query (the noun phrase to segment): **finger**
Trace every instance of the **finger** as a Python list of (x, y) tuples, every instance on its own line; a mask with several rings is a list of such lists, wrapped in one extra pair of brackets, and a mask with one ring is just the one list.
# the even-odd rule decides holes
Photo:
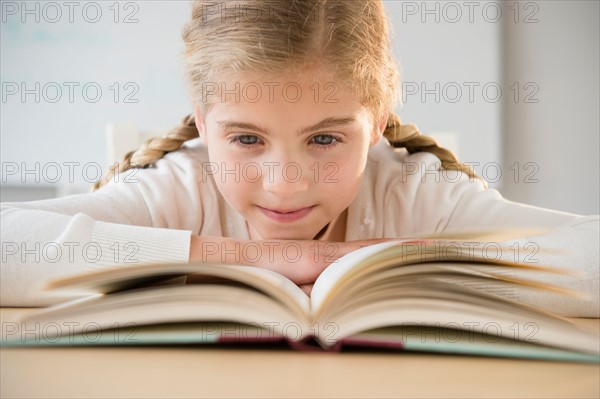
[(302, 290), (307, 296), (310, 296), (311, 292), (312, 292), (313, 284), (303, 284), (299, 286)]

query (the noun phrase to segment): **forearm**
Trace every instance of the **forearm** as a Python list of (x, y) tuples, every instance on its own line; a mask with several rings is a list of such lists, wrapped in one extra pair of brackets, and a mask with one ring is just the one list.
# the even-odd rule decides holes
[(195, 261), (222, 264), (234, 264), (254, 266), (274, 271), (288, 278), (297, 284), (312, 283), (325, 266), (323, 260), (311, 262), (310, 252), (325, 244), (314, 241), (270, 240), (252, 241), (233, 238), (212, 236), (191, 236), (189, 262)]
[(274, 271), (286, 277), (298, 285), (313, 284), (323, 270), (344, 255), (365, 246), (387, 241), (393, 241), (397, 239), (379, 239), (344, 242), (333, 242), (309, 240), (271, 240), (253, 241), (231, 238), (207, 236), (192, 236), (190, 242), (189, 261), (193, 261), (247, 265), (259, 267)]
[(73, 216), (39, 210), (4, 207), (1, 214), (2, 246), (0, 301), (2, 306), (44, 306), (57, 302), (57, 298), (46, 298), (38, 288), (46, 281), (105, 268), (116, 267), (125, 267), (132, 264), (166, 262), (187, 262), (190, 231), (137, 226), (100, 222), (82, 213)]

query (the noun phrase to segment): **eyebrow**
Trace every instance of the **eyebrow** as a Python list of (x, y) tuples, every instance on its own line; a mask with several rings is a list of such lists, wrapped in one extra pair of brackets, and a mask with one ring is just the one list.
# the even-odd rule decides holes
[[(329, 117), (311, 126), (309, 126), (298, 131), (298, 136), (309, 132), (334, 127), (348, 125), (353, 123), (357, 120), (353, 117), (343, 117), (341, 118)], [(222, 129), (234, 129), (234, 128), (246, 130), (251, 130), (260, 132), (266, 135), (271, 135), (268, 129), (251, 123), (232, 121), (219, 121), (218, 124)]]

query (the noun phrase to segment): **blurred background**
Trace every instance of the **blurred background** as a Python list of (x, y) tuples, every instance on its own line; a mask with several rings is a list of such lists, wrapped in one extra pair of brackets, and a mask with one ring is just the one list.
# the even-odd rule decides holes
[[(430, 134), (452, 149), (509, 200), (580, 214), (599, 214), (600, 58), (599, 1), (384, 1), (393, 27), (394, 50), (403, 78), (403, 96), (397, 110), (403, 121), (417, 124), (424, 134)], [(1, 80), (0, 149), (2, 170), (1, 201), (23, 201), (60, 196), (87, 191), (111, 160), (107, 150), (107, 123), (115, 123), (114, 134), (133, 129), (162, 135), (193, 109), (183, 83), (181, 30), (190, 14), (190, 1), (107, 1), (89, 2), (1, 1), (0, 76)]]

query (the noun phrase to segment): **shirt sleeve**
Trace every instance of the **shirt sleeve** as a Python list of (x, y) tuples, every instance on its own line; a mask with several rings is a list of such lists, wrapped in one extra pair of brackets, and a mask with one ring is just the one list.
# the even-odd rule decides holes
[(2, 306), (45, 306), (65, 299), (43, 295), (39, 287), (48, 280), (99, 269), (142, 263), (173, 262), (188, 262), (190, 237), (193, 232), (199, 233), (202, 223), (202, 205), (197, 162), (183, 150), (179, 154), (175, 152), (157, 162), (154, 168), (132, 170), (120, 175), (118, 181), (113, 181), (95, 192), (48, 200), (19, 203), (1, 203), (1, 214), (2, 250), (0, 300)]
[[(456, 173), (421, 174), (421, 183), (415, 191), (414, 209), (415, 217), (427, 225), (429, 230), (439, 233), (466, 230), (482, 230), (490, 228), (519, 228), (548, 229), (547, 233), (499, 243), (504, 249), (500, 255), (503, 259), (561, 268), (574, 272), (574, 276), (546, 273), (536, 276), (547, 283), (563, 286), (582, 294), (585, 298), (572, 298), (530, 290), (517, 291), (517, 300), (551, 309), (567, 316), (578, 317), (600, 317), (600, 267), (599, 263), (600, 235), (600, 219), (598, 215), (584, 216), (526, 205), (507, 200), (495, 189), (485, 189), (479, 179), (471, 179), (461, 173), (458, 179)], [(420, 157), (426, 161), (419, 163), (431, 170), (436, 170), (440, 160), (428, 153)], [(517, 277), (531, 277), (531, 273), (525, 273), (521, 276), (515, 272)]]

